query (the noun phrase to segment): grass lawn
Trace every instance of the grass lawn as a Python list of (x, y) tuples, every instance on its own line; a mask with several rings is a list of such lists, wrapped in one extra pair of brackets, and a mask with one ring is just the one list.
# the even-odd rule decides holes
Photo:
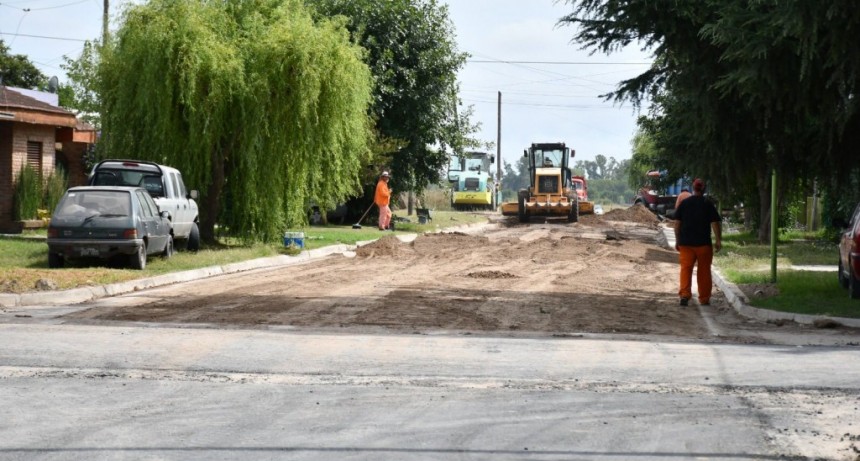
[[(836, 272), (795, 271), (789, 267), (800, 265), (837, 265), (838, 249), (836, 243), (814, 239), (804, 239), (797, 235), (791, 235), (791, 239), (777, 242), (777, 287), (780, 294), (770, 297), (750, 300), (750, 305), (779, 311), (805, 314), (860, 318), (860, 300), (850, 299), (846, 290), (839, 286)], [(722, 251), (715, 256), (714, 263), (729, 280), (737, 285), (770, 283), (770, 245), (756, 243), (754, 237), (748, 234), (724, 235)]]
[[(197, 253), (183, 251), (177, 252), (168, 260), (150, 256), (145, 270), (139, 271), (98, 261), (69, 265), (62, 269), (49, 269), (47, 265), (47, 245), (44, 240), (25, 237), (45, 237), (45, 230), (39, 231), (29, 231), (20, 238), (0, 238), (0, 292), (19, 293), (33, 291), (38, 279), (50, 279), (57, 283), (59, 290), (91, 285), (100, 285), (148, 277), (167, 273), (220, 265), (282, 254), (297, 254), (298, 250), (286, 249), (281, 241), (268, 244), (243, 245), (234, 239), (223, 239), (217, 247), (204, 247)], [(354, 244), (359, 241), (373, 240), (390, 233), (380, 231), (373, 225), (363, 225), (361, 229), (352, 229), (350, 224), (345, 226), (311, 226), (301, 229), (290, 229), (305, 232), (306, 249), (313, 249), (336, 244)], [(420, 233), (462, 225), (488, 221), (485, 216), (473, 213), (455, 212), (433, 212), (431, 221), (426, 224), (418, 224), (415, 216), (410, 217), (414, 223), (396, 223), (396, 233)], [(394, 213), (401, 216), (406, 213)]]

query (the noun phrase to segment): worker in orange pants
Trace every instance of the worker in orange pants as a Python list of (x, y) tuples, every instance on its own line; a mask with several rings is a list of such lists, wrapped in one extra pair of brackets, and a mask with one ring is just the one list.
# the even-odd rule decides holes
[(681, 300), (681, 304), (685, 305), (684, 301), (692, 298), (692, 277), (694, 266), (698, 264), (697, 279), (698, 292), (699, 296), (698, 298), (701, 305), (709, 305), (712, 292), (712, 280), (711, 267), (714, 249), (711, 245), (697, 246), (686, 246), (678, 245), (680, 265), (680, 283), (679, 296)]
[[(695, 265), (697, 268), (697, 282), (699, 293), (699, 304), (704, 305), (709, 305), (712, 292), (712, 284), (711, 267), (714, 251), (720, 252), (721, 246), (721, 219), (713, 203), (704, 198), (705, 185), (703, 181), (697, 178), (693, 183), (693, 195), (680, 202), (675, 211), (675, 224), (674, 229), (676, 242), (674, 247), (679, 251), (680, 273), (680, 283), (679, 294), (681, 306), (687, 306), (692, 296), (692, 273)], [(711, 234), (712, 230), (715, 237), (713, 246), (711, 240)]]

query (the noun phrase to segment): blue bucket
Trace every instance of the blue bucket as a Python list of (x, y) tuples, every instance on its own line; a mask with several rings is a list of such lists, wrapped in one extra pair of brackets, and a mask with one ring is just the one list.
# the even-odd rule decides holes
[(285, 247), (290, 247), (302, 249), (304, 248), (304, 241), (305, 237), (304, 232), (285, 232), (283, 240)]

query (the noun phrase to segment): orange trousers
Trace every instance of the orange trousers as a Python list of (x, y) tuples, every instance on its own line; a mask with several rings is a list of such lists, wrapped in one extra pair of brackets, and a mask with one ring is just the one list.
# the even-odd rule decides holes
[(389, 227), (392, 214), (389, 205), (379, 206), (379, 220), (378, 224), (380, 229), (386, 229)]
[(713, 248), (710, 244), (705, 246), (678, 246), (680, 258), (680, 282), (679, 297), (688, 299), (692, 297), (692, 275), (694, 266), (697, 266), (697, 283), (699, 296), (698, 297), (700, 304), (709, 303), (712, 293), (712, 281), (711, 266), (713, 258)]

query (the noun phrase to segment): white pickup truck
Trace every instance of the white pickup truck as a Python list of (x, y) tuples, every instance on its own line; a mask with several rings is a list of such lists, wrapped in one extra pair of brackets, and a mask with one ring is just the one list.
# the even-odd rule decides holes
[(150, 194), (161, 211), (168, 212), (172, 227), (174, 241), (185, 241), (185, 245), (177, 244), (176, 248), (184, 247), (191, 251), (197, 251), (200, 245), (198, 204), (194, 201), (198, 198), (198, 190), (186, 190), (181, 174), (177, 169), (147, 161), (110, 159), (99, 162), (93, 169), (88, 182), (91, 185), (137, 186), (145, 188)]

